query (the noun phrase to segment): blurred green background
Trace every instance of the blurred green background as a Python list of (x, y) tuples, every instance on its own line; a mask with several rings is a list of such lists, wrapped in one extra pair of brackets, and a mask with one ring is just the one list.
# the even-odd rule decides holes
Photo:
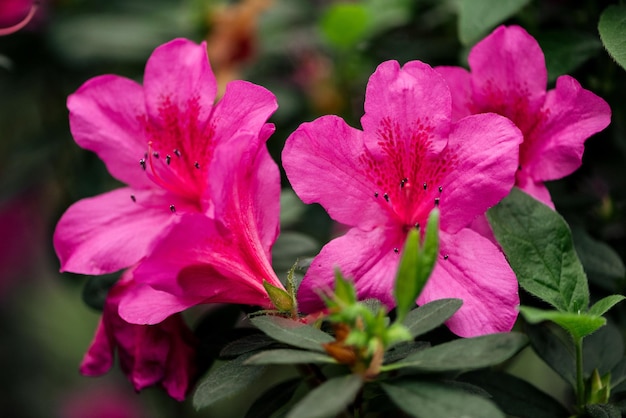
[[(537, 38), (544, 49), (552, 85), (558, 75), (568, 73), (609, 102), (613, 111), (612, 126), (588, 141), (583, 167), (569, 178), (549, 184), (557, 207), (584, 239), (593, 238), (611, 246), (622, 260), (626, 257), (626, 225), (624, 216), (626, 197), (626, 136), (624, 129), (626, 74), (603, 50), (597, 30), (598, 17), (610, 1), (520, 0), (501, 1), (471, 0), (366, 0), (362, 1), (300, 0), (108, 0), (42, 0), (36, 15), (25, 28), (0, 38), (0, 415), (10, 417), (99, 418), (198, 416), (227, 416), (215, 411), (193, 412), (189, 401), (179, 405), (152, 388), (137, 396), (118, 370), (96, 379), (79, 376), (77, 368), (91, 339), (100, 313), (86, 306), (81, 297), (87, 278), (71, 274), (59, 274), (51, 239), (56, 221), (72, 202), (119, 186), (94, 154), (80, 149), (70, 137), (65, 98), (91, 77), (111, 72), (140, 81), (146, 60), (155, 47), (178, 36), (208, 42), (210, 60), (222, 88), (228, 80), (243, 78), (267, 87), (278, 97), (279, 109), (272, 119), (278, 130), (267, 144), (278, 162), (284, 140), (299, 124), (324, 114), (338, 114), (355, 127), (359, 124), (367, 79), (381, 61), (394, 59), (403, 63), (417, 58), (432, 65), (464, 65), (470, 47), (499, 23), (519, 24)], [(311, 256), (337, 231), (320, 207), (303, 207), (293, 195), (285, 194), (283, 201), (283, 236), (277, 245), (276, 270), (285, 271), (298, 256)], [(601, 267), (591, 278), (593, 297), (624, 291), (624, 278), (607, 275)], [(525, 358), (512, 367), (550, 389), (554, 377), (533, 360)], [(22, 0), (0, 0), (0, 21), (5, 27), (16, 22), (5, 22), (1, 11)], [(610, 321), (624, 330), (624, 309), (616, 309)]]

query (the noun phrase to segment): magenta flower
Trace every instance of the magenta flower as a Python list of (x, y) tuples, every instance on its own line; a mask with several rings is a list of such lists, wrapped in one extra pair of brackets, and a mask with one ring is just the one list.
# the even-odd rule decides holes
[(350, 127), (339, 117), (326, 116), (302, 125), (288, 138), (283, 154), (283, 163), (293, 188), (305, 203), (321, 203), (334, 220), (352, 227), (345, 235), (329, 242), (311, 264), (299, 289), (298, 300), (302, 311), (312, 312), (323, 307), (317, 292), (332, 286), (335, 266), (354, 279), (359, 298), (376, 298), (393, 307), (392, 289), (399, 258), (408, 230), (424, 225), (432, 208), (438, 205), (440, 210), (440, 256), (431, 278), (417, 302), (423, 304), (436, 299), (451, 297), (463, 299), (464, 303), (459, 312), (448, 321), (449, 328), (458, 335), (469, 336), (510, 330), (517, 316), (517, 281), (503, 255), (493, 243), (466, 226), (509, 193), (514, 183), (521, 134), (511, 121), (496, 114), (473, 115), (452, 123), (450, 93), (444, 79), (429, 66), (418, 61), (409, 62), (402, 68), (393, 60), (380, 65), (370, 79), (367, 87), (362, 131)]
[(109, 292), (101, 318), (92, 343), (84, 358), (80, 368), (81, 374), (89, 376), (98, 376), (104, 374), (111, 368), (116, 350), (118, 355), (120, 366), (137, 391), (153, 385), (158, 385), (165, 389), (172, 398), (182, 401), (195, 380), (196, 376), (195, 360), (197, 340), (180, 315), (171, 316), (158, 325), (141, 325), (129, 324), (118, 315), (118, 304), (125, 294), (132, 291), (136, 286), (132, 276), (132, 271), (128, 270)]
[(470, 72), (460, 67), (440, 67), (436, 68), (446, 79), (450, 87), (453, 100), (453, 118), (457, 120), (471, 114), (493, 112), (508, 117), (518, 126), (524, 135), (519, 154), (519, 169), (516, 176), (516, 185), (540, 201), (553, 206), (549, 192), (543, 182), (559, 179), (572, 173), (581, 165), (585, 139), (607, 127), (610, 121), (610, 108), (604, 100), (584, 88), (572, 77), (565, 75), (558, 78), (554, 89), (546, 91), (547, 75), (544, 56), (536, 40), (519, 26), (500, 26), (483, 40), (474, 46), (469, 55)]
[[(92, 78), (68, 98), (71, 131), (77, 143), (82, 147), (97, 153), (113, 176), (129, 186), (94, 197), (82, 200), (71, 206), (58, 223), (54, 238), (54, 245), (61, 262), (61, 270), (87, 274), (103, 274), (131, 266), (144, 257), (153, 239), (187, 213), (201, 213), (211, 216), (213, 202), (207, 190), (213, 176), (214, 156), (220, 148), (231, 148), (238, 141), (248, 141), (260, 136), (264, 142), (273, 131), (273, 125), (265, 123), (277, 106), (274, 96), (264, 88), (244, 81), (235, 81), (228, 84), (223, 98), (215, 106), (216, 82), (208, 61), (205, 44), (198, 45), (187, 40), (177, 39), (157, 48), (148, 60), (142, 86), (126, 78), (110, 75)], [(224, 159), (231, 158), (231, 154), (222, 153)]]
[(255, 305), (267, 308), (274, 308), (262, 284), (264, 280), (277, 287), (283, 287), (271, 266), (271, 248), (279, 233), (280, 178), (278, 167), (271, 157), (265, 145), (265, 138), (255, 135), (246, 140), (234, 141), (229, 148), (223, 147), (216, 151), (209, 193), (214, 203), (212, 218), (199, 214), (186, 216), (177, 224), (166, 231), (150, 248), (147, 256), (134, 271), (136, 282), (144, 284), (124, 296), (119, 309), (121, 317), (132, 323), (147, 324), (158, 323), (170, 315), (195, 305), (206, 303), (231, 303)]

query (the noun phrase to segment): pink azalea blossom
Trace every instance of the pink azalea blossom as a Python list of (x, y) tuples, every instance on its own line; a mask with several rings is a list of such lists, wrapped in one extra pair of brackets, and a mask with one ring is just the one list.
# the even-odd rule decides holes
[(451, 297), (464, 299), (462, 309), (446, 323), (452, 331), (463, 337), (510, 330), (517, 316), (517, 281), (503, 255), (493, 243), (466, 226), (508, 194), (514, 183), (521, 133), (509, 119), (493, 114), (472, 115), (453, 123), (451, 119), (452, 105), (450, 93), (443, 77), (426, 64), (414, 60), (401, 68), (395, 60), (381, 63), (368, 82), (365, 102), (365, 114), (361, 120), (363, 131), (350, 127), (337, 116), (326, 116), (300, 126), (287, 140), (283, 154), (283, 164), (293, 188), (305, 203), (320, 203), (334, 220), (353, 227), (344, 235), (328, 243), (310, 265), (298, 293), (299, 306), (307, 313), (324, 307), (316, 292), (332, 286), (335, 266), (354, 279), (359, 298), (376, 298), (393, 307), (392, 289), (401, 251), (409, 229), (424, 225), (432, 208), (438, 205), (440, 210), (440, 256), (433, 273), (417, 303), (423, 304), (436, 299)]
[(516, 185), (540, 201), (553, 206), (549, 192), (543, 182), (559, 179), (572, 173), (581, 165), (585, 141), (592, 135), (604, 129), (610, 122), (610, 108), (604, 100), (584, 88), (572, 77), (565, 75), (558, 78), (554, 89), (546, 91), (547, 72), (543, 53), (537, 41), (519, 26), (501, 26), (472, 48), (468, 58), (471, 72), (459, 67), (436, 67), (450, 85), (453, 101), (453, 119), (457, 120), (471, 114), (494, 112), (509, 118), (518, 126), (524, 135), (519, 154), (519, 169), (516, 176)]
[(136, 287), (131, 271), (127, 271), (116, 285), (109, 291), (101, 318), (92, 343), (84, 358), (80, 368), (81, 373), (88, 376), (98, 376), (107, 372), (113, 364), (115, 351), (117, 350), (120, 366), (137, 391), (153, 385), (160, 385), (173, 398), (182, 402), (196, 378), (195, 358), (197, 341), (180, 314), (171, 316), (158, 325), (137, 325), (126, 322), (118, 315), (118, 306), (122, 298)]
[(130, 323), (149, 324), (158, 323), (170, 315), (195, 305), (205, 303), (231, 303), (255, 305), (267, 308), (274, 308), (262, 284), (264, 280), (278, 287), (283, 287), (271, 266), (271, 248), (279, 233), (280, 177), (278, 167), (269, 154), (263, 138), (256, 135), (248, 139), (233, 142), (230, 147), (217, 149), (209, 191), (214, 205), (212, 218), (198, 214), (186, 216), (176, 225), (168, 229), (150, 248), (146, 259), (140, 263), (135, 272), (136, 281), (143, 284), (125, 296), (120, 305), (120, 315)]
[[(129, 186), (80, 201), (70, 207), (58, 223), (54, 237), (54, 245), (61, 262), (61, 270), (85, 274), (103, 274), (131, 266), (144, 257), (152, 241), (184, 214), (201, 213), (211, 216), (213, 202), (207, 188), (213, 177), (214, 155), (222, 148), (232, 148), (233, 142), (254, 140), (259, 136), (265, 141), (273, 131), (273, 125), (265, 123), (277, 106), (275, 98), (267, 89), (244, 81), (234, 81), (228, 84), (223, 98), (215, 105), (216, 81), (209, 65), (205, 44), (198, 45), (188, 40), (178, 39), (158, 47), (148, 60), (142, 85), (123, 77), (105, 75), (91, 79), (68, 98), (71, 130), (75, 140), (81, 147), (93, 151), (103, 160), (112, 176)], [(224, 158), (238, 157), (234, 154), (222, 153)]]

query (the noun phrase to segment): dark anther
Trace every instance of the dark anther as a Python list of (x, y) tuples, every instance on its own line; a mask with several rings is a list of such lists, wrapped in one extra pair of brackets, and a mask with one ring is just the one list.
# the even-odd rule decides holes
[(172, 203), (169, 207), (171, 212), (174, 213), (176, 212), (175, 206)]
[(374, 196), (376, 199), (379, 195), (379, 193), (377, 192), (376, 193), (375, 191)]
[(439, 193), (442, 193), (443, 189), (442, 185), (441, 187), (440, 185), (438, 188)]
[(386, 201), (388, 202), (390, 201), (389, 197), (387, 193), (386, 192), (383, 196)]
[(408, 178), (403, 178), (400, 183), (400, 187), (403, 188), (408, 181)]
[(131, 194), (130, 197), (133, 202), (136, 202), (136, 198), (135, 196)]
[(198, 161), (195, 161), (194, 163), (194, 167), (197, 169), (201, 168), (200, 167), (200, 165)]
[(153, 157), (157, 159), (159, 158), (159, 153), (156, 151), (153, 152)]
[(181, 153), (178, 149), (174, 149), (173, 152), (177, 157), (181, 157)]
[(447, 254), (443, 256), (444, 260), (448, 260), (449, 256)]
[(419, 230), (420, 226), (419, 222), (418, 224), (417, 222), (415, 225), (415, 228)]
[(440, 198), (435, 198), (434, 201), (434, 205), (437, 206), (438, 206), (440, 202)]
[(398, 248), (394, 248), (393, 250), (397, 255), (399, 253), (399, 249)]
[(423, 184), (423, 189), (426, 190), (427, 190), (427, 184), (425, 181)]
[(139, 163), (144, 171), (145, 169), (146, 171), (146, 160), (144, 159), (140, 159)]
[(167, 165), (169, 165), (171, 160), (171, 157), (168, 153), (166, 156), (166, 161)]

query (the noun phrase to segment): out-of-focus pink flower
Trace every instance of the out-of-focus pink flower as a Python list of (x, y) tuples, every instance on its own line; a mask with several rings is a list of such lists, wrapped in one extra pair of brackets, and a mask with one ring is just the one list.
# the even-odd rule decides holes
[(7, 35), (14, 33), (28, 25), (32, 20), (39, 9), (43, 0), (2, 0), (0, 3), (0, 36)]
[(126, 322), (118, 315), (118, 306), (122, 298), (137, 286), (129, 269), (111, 289), (107, 297), (102, 316), (97, 328), (93, 341), (82, 362), (80, 370), (83, 375), (98, 376), (107, 372), (113, 365), (115, 352), (117, 352), (121, 369), (138, 391), (150, 386), (159, 385), (174, 399), (182, 401), (195, 379), (196, 368), (195, 363), (197, 341), (180, 314), (170, 316), (158, 325), (137, 325)]
[[(61, 270), (85, 274), (103, 274), (131, 266), (144, 257), (153, 239), (187, 213), (201, 213), (211, 217), (214, 203), (207, 187), (215, 176), (214, 156), (222, 148), (240, 147), (244, 153), (249, 151), (237, 141), (257, 141), (258, 135), (266, 140), (273, 131), (273, 125), (265, 123), (277, 106), (275, 98), (267, 89), (244, 81), (234, 81), (228, 84), (224, 97), (215, 105), (216, 83), (208, 61), (205, 43), (199, 45), (184, 39), (176, 39), (157, 48), (147, 62), (142, 86), (129, 79), (112, 75), (105, 75), (91, 79), (68, 98), (71, 130), (75, 140), (81, 147), (96, 152), (113, 176), (129, 186), (94, 197), (81, 200), (70, 207), (58, 223), (54, 237), (54, 245), (61, 262)], [(236, 154), (223, 152), (221, 159), (238, 158)]]
[(604, 129), (610, 122), (610, 108), (604, 100), (583, 87), (572, 77), (565, 75), (558, 78), (554, 89), (546, 91), (547, 72), (543, 53), (537, 41), (519, 26), (501, 26), (472, 48), (468, 58), (471, 72), (459, 67), (439, 67), (435, 69), (444, 76), (450, 87), (453, 100), (453, 118), (457, 120), (467, 115), (485, 112), (495, 112), (512, 120), (524, 134), (524, 140), (520, 147), (516, 186), (548, 205), (553, 206), (549, 192), (543, 182), (559, 179), (572, 173), (581, 165), (585, 141), (592, 135)]
[(60, 407), (60, 417), (65, 418), (145, 418), (149, 416), (142, 406), (138, 397), (134, 394), (107, 383), (87, 387), (72, 392), (64, 398)]
[(514, 183), (521, 133), (510, 120), (494, 114), (468, 116), (455, 123), (451, 121), (451, 96), (443, 77), (427, 65), (418, 61), (409, 62), (402, 68), (393, 60), (380, 65), (370, 79), (366, 91), (365, 114), (361, 120), (363, 131), (351, 128), (339, 117), (326, 116), (302, 125), (288, 138), (283, 154), (283, 164), (294, 189), (305, 203), (319, 202), (334, 220), (352, 227), (345, 235), (330, 242), (312, 262), (299, 289), (298, 300), (304, 312), (313, 312), (324, 307), (316, 292), (332, 286), (335, 267), (354, 279), (360, 299), (376, 297), (389, 306), (393, 305), (392, 289), (401, 251), (408, 231), (425, 223), (432, 208), (438, 205), (440, 210), (440, 255), (432, 276), (418, 300), (419, 304), (446, 297), (462, 298), (464, 303), (460, 311), (447, 322), (451, 330), (463, 337), (510, 330), (517, 316), (517, 281), (503, 255), (494, 244), (466, 226), (508, 194)]
[(120, 315), (129, 322), (155, 324), (174, 313), (195, 305), (205, 303), (231, 303), (257, 305), (266, 308), (273, 307), (263, 285), (264, 280), (278, 287), (283, 287), (271, 266), (271, 248), (279, 233), (280, 177), (278, 167), (269, 154), (263, 137), (252, 136), (247, 140), (234, 141), (230, 148), (222, 148), (216, 151), (215, 164), (209, 189), (213, 203), (213, 217), (189, 214), (150, 247), (147, 256), (135, 270), (135, 280), (143, 285), (125, 296), (120, 304)]

